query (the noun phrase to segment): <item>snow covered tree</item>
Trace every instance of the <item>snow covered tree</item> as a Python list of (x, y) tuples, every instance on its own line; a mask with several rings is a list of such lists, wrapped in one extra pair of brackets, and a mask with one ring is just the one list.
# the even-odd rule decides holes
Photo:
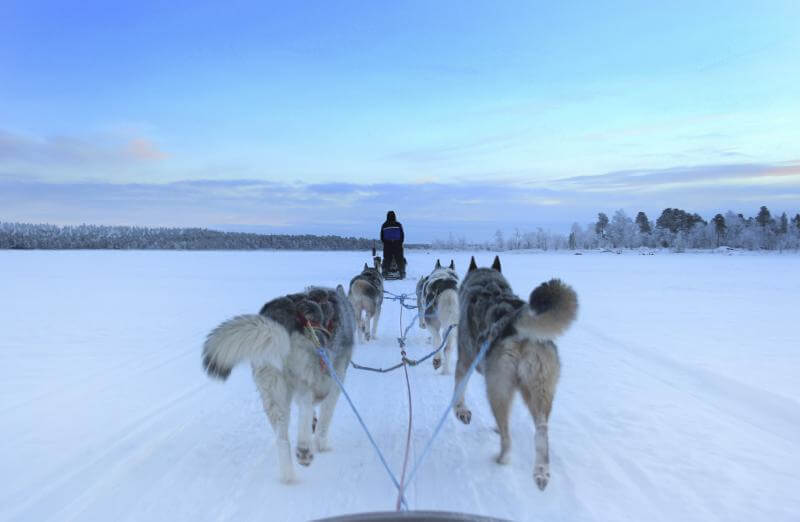
[(494, 245), (496, 250), (501, 251), (503, 251), (505, 246), (504, 237), (502, 230), (498, 229), (497, 229), (495, 233), (495, 243)]
[(626, 214), (622, 209), (616, 211), (608, 227), (607, 234), (612, 243), (612, 247), (625, 247), (629, 248), (635, 245), (636, 227), (633, 221)]

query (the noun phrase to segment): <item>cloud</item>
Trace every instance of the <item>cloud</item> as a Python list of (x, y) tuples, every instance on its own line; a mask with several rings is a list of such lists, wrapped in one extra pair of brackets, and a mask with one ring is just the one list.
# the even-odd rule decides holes
[(126, 146), (126, 150), (131, 158), (141, 160), (159, 160), (164, 159), (169, 156), (164, 152), (152, 141), (144, 138), (134, 138), (129, 140)]
[(104, 134), (87, 138), (81, 137), (60, 135), (45, 137), (32, 137), (0, 130), (0, 165), (17, 165), (21, 164), (43, 166), (80, 166), (111, 165), (123, 163), (153, 161), (162, 160), (168, 156), (153, 140), (139, 136), (123, 139), (111, 134)]
[(678, 207), (707, 216), (729, 209), (750, 214), (763, 204), (778, 212), (800, 211), (800, 162), (777, 164), (708, 165), (657, 170), (620, 171), (598, 176), (584, 176), (533, 184), (522, 181), (499, 181), (439, 183), (387, 183), (363, 184), (343, 182), (320, 183), (282, 182), (253, 179), (217, 180), (188, 180), (170, 183), (61, 183), (26, 180), (0, 172), (0, 220), (30, 222), (120, 224), (172, 226), (255, 226), (271, 232), (326, 233), (372, 237), (387, 210), (394, 209), (410, 231), (411, 240), (426, 241), (452, 233), (479, 240), (490, 237), (496, 228), (530, 230), (538, 226), (563, 231), (573, 222), (588, 223), (601, 211), (608, 213), (620, 208), (632, 215), (642, 209), (653, 218), (665, 207)]
[(765, 164), (753, 163), (691, 166), (683, 166), (664, 169), (617, 171), (595, 176), (583, 176), (561, 179), (554, 183), (555, 186), (578, 191), (614, 192), (619, 191), (658, 190), (671, 190), (679, 187), (704, 186), (711, 184), (722, 186), (740, 183), (744, 180), (750, 180), (753, 185), (757, 185), (771, 178), (782, 178), (799, 177), (796, 181), (800, 184), (800, 163), (788, 162), (783, 164)]
[(422, 147), (402, 151), (389, 155), (384, 159), (395, 160), (411, 164), (413, 166), (447, 162), (464, 159), (472, 156), (507, 150), (519, 144), (529, 131), (522, 131), (490, 136), (475, 140), (459, 143), (444, 144), (436, 146)]

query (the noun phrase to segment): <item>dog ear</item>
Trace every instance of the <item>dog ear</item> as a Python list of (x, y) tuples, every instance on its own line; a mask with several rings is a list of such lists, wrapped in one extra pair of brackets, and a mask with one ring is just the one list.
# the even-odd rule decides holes
[(496, 256), (492, 265), (491, 268), (499, 272), (501, 272), (501, 266), (499, 258), (499, 256)]
[(455, 260), (451, 259), (451, 264), (450, 262), (449, 268), (454, 270), (455, 268), (454, 261)]
[(365, 262), (364, 266), (364, 270), (367, 270), (368, 268), (368, 266), (366, 262)]
[(471, 272), (478, 269), (477, 264), (476, 264), (474, 256), (472, 256), (468, 270), (468, 272)]
[(435, 267), (435, 269), (437, 269), (441, 268), (440, 260), (438, 259), (437, 259)]

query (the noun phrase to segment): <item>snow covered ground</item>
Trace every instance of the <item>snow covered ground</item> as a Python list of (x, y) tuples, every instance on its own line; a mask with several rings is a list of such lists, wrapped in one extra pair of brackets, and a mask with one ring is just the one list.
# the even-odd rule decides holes
[[(256, 312), (266, 300), (310, 284), (347, 283), (368, 258), (364, 253), (216, 252), (0, 251), (0, 327), (3, 333), (0, 343), (0, 520), (297, 520), (394, 507), (395, 491), (344, 399), (339, 402), (330, 433), (333, 452), (318, 454), (310, 468), (296, 467), (299, 482), (289, 487), (278, 482), (274, 440), (247, 366), (239, 367), (225, 384), (207, 379), (200, 367), (201, 344), (207, 331), (234, 314)], [(532, 481), (533, 425), (519, 400), (512, 415), (512, 462), (505, 467), (494, 463), (499, 444), (479, 374), (473, 377), (467, 393), (473, 409), (472, 425), (463, 426), (451, 415), (408, 493), (411, 508), (462, 511), (520, 520), (607, 521), (744, 520), (787, 521), (800, 519), (800, 334), (797, 311), (800, 290), (800, 257), (794, 255), (657, 254), (653, 256), (589, 253), (579, 256), (562, 253), (503, 253), (504, 274), (523, 297), (541, 281), (556, 275), (575, 286), (582, 306), (577, 324), (559, 343), (563, 371), (550, 424), (552, 479), (543, 493)], [(398, 475), (405, 441), (407, 406), (402, 372), (382, 375), (350, 370), (345, 385)], [(411, 370), (414, 409), (413, 456), (419, 455), (452, 392), (452, 377), (439, 376), (428, 364)], [(399, 307), (386, 301), (377, 342), (357, 348), (353, 359), (362, 364), (386, 366), (398, 360)], [(432, 269), (436, 253), (409, 253), (409, 280), (386, 282), (392, 292), (413, 292), (416, 278)], [(415, 358), (431, 350), (423, 330), (411, 330), (409, 353)], [(456, 266), (463, 274), (470, 254), (455, 253)], [(478, 253), (479, 264), (488, 265), (494, 254)]]

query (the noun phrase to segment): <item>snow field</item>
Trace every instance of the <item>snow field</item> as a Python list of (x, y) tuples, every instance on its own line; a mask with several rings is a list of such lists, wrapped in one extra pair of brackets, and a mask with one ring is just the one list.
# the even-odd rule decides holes
[[(0, 397), (0, 520), (300, 520), (355, 512), (393, 509), (397, 493), (344, 400), (339, 401), (329, 436), (333, 451), (316, 455), (310, 468), (295, 466), (298, 482), (288, 487), (279, 483), (274, 439), (247, 366), (238, 367), (225, 384), (210, 380), (201, 370), (200, 353), (204, 336), (221, 321), (239, 313), (255, 313), (266, 300), (314, 284), (347, 284), (369, 258), (362, 252), (219, 252), (5, 251), (0, 253), (3, 292)], [(461, 511), (519, 520), (796, 520), (800, 515), (800, 355), (795, 303), (800, 290), (797, 255), (660, 254), (656, 256), (517, 252), (501, 254), (504, 274), (523, 299), (540, 281), (559, 276), (577, 290), (581, 307), (575, 326), (558, 342), (563, 370), (550, 423), (551, 481), (543, 493), (533, 484), (533, 424), (521, 401), (514, 403), (511, 463), (502, 467), (493, 462), (499, 446), (481, 375), (473, 375), (467, 393), (473, 423), (464, 427), (451, 415), (407, 495), (412, 508)], [(408, 407), (402, 370), (383, 375), (349, 369), (345, 385), (397, 475), (401, 470)], [(437, 375), (429, 362), (410, 371), (414, 412), (412, 460), (420, 453), (452, 393), (453, 377)], [(376, 341), (355, 348), (355, 362), (385, 367), (398, 361), (399, 305), (385, 301)], [(385, 283), (388, 291), (413, 293), (416, 277), (430, 272), (438, 255), (463, 274), (471, 254), (408, 252), (409, 279)], [(408, 355), (416, 359), (433, 349), (416, 325), (409, 334)], [(477, 253), (479, 264), (488, 266), (494, 253)], [(404, 325), (414, 314), (403, 312)]]

